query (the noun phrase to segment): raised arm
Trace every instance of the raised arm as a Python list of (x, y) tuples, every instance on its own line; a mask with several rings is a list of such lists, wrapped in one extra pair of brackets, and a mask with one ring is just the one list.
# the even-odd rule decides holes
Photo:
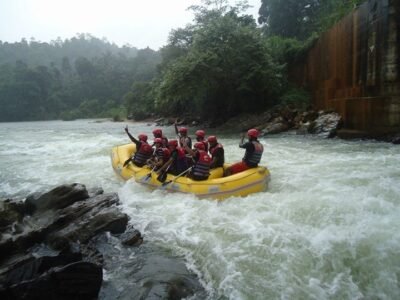
[(126, 124), (126, 127), (124, 129), (127, 134), (131, 140), (131, 141), (137, 145), (140, 144), (138, 140), (129, 133), (128, 127)]
[(174, 123), (174, 127), (175, 129), (176, 135), (179, 135), (179, 133), (177, 125), (177, 118)]
[(244, 148), (242, 147), (244, 143), (245, 133), (242, 133), (241, 136), (241, 140), (239, 144), (239, 147)]

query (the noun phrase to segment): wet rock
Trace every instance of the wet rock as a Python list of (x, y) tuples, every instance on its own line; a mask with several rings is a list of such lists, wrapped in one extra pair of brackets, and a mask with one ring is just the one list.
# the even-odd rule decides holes
[(25, 211), (25, 207), (23, 202), (21, 201), (7, 199), (3, 201), (0, 201), (0, 228), (5, 227), (11, 225), (15, 222), (17, 222), (21, 221), (24, 215)]
[[(80, 201), (76, 202), (69, 206), (55, 211), (47, 211), (39, 210), (31, 216), (26, 216), (21, 224), (23, 228), (19, 234), (15, 234), (10, 230), (4, 231), (0, 243), (0, 253), (1, 257), (6, 257), (14, 253), (22, 252), (36, 243), (40, 243), (47, 241), (56, 249), (63, 249), (68, 246), (69, 242), (79, 241), (84, 243), (100, 232), (105, 231), (109, 231), (113, 233), (120, 233), (125, 230), (128, 220), (127, 215), (122, 213), (115, 205), (119, 200), (116, 193), (100, 195)], [(72, 202), (68, 198), (64, 198), (68, 202)], [(71, 195), (75, 200), (75, 194)]]
[(1, 299), (96, 299), (100, 289), (102, 281), (102, 268), (94, 264), (86, 262), (75, 262), (62, 267), (55, 267), (50, 269), (46, 272), (37, 277), (30, 280), (25, 280), (7, 287), (0, 288), (0, 295)]
[(280, 133), (286, 131), (290, 128), (289, 124), (281, 117), (276, 117), (278, 118), (273, 119), (266, 127), (261, 130), (263, 136), (264, 135), (269, 134), (273, 134)]
[(315, 121), (319, 116), (318, 112), (311, 110), (312, 111), (307, 111), (302, 113), (301, 116), (301, 122), (305, 123)]
[(118, 194), (113, 193), (108, 194), (104, 194), (89, 198), (84, 201), (80, 201), (75, 203), (70, 206), (58, 211), (55, 215), (53, 223), (56, 227), (48, 236), (47, 241), (54, 247), (58, 249), (66, 242), (62, 241), (66, 239), (69, 241), (74, 242), (78, 241), (84, 243), (88, 241), (97, 234), (104, 231), (109, 231), (112, 233), (120, 233), (125, 231), (128, 221), (128, 216), (120, 211), (115, 205), (119, 202)]
[(53, 246), (59, 245), (64, 239), (75, 242), (80, 241), (78, 242), (86, 243), (93, 237), (101, 232), (106, 232), (108, 231), (115, 234), (124, 232), (128, 222), (128, 216), (125, 214), (113, 208), (107, 208), (98, 213), (99, 214), (92, 215), (92, 211), (79, 217), (67, 226), (58, 231), (51, 234), (48, 239), (48, 242)]
[(123, 245), (130, 246), (138, 246), (143, 243), (143, 238), (138, 230), (134, 230), (132, 231), (128, 231), (122, 234), (121, 237), (121, 241)]
[(196, 277), (192, 275), (188, 274), (187, 270), (184, 264), (175, 259), (162, 256), (154, 252), (151, 256), (147, 257), (140, 269), (135, 273), (135, 277), (140, 279), (140, 284), (141, 288), (138, 292), (138, 299), (178, 299), (187, 298), (198, 293), (201, 294), (204, 292)]
[(309, 128), (308, 129), (309, 133), (316, 134), (317, 134), (322, 137), (329, 138), (336, 136), (337, 131), (341, 124), (341, 117), (339, 114), (335, 113), (324, 113), (322, 112), (316, 120), (311, 123)]
[[(116, 194), (108, 194), (104, 195), (102, 189), (92, 189), (92, 195), (98, 194), (88, 199), (88, 192), (83, 184), (62, 185), (42, 195), (38, 194), (31, 195), (24, 204), (7, 201), (2, 204), (2, 212), (9, 212), (3, 223), (9, 226), (2, 227), (0, 245), (0, 299), (93, 299), (97, 297), (102, 283), (102, 271), (103, 255), (89, 244), (83, 244), (97, 234), (107, 231), (119, 233), (125, 230), (128, 219), (127, 215), (122, 213), (116, 206), (119, 200)], [(51, 237), (64, 231), (68, 232), (64, 236), (60, 236), (56, 243), (61, 252), (56, 252), (52, 250), (44, 251), (52, 256), (35, 254), (36, 245), (43, 245)], [(24, 215), (24, 208), (28, 208), (29, 215)], [(82, 244), (73, 243), (74, 239)], [(14, 224), (8, 224), (15, 219)]]
[[(181, 258), (172, 258), (161, 251), (156, 253), (151, 248), (140, 254), (147, 243), (140, 247), (122, 247), (122, 242), (126, 245), (139, 246), (143, 240), (140, 232), (131, 228), (125, 233), (118, 236), (112, 235), (122, 233), (127, 229), (128, 217), (118, 207), (119, 197), (114, 193), (106, 194), (100, 189), (91, 189), (89, 193), (83, 185), (64, 185), (47, 193), (30, 195), (28, 205), (17, 204), (12, 211), (20, 212), (11, 217), (6, 226), (0, 228), (0, 299), (97, 299), (102, 283), (102, 270), (116, 270), (112, 277), (121, 275), (125, 282), (123, 286), (107, 281), (102, 295), (111, 299), (117, 297), (129, 299), (179, 299), (193, 296), (205, 299), (205, 292), (198, 280), (197, 276), (189, 271)], [(117, 244), (109, 244), (113, 239)], [(24, 213), (27, 206), (29, 214)], [(129, 281), (124, 278), (134, 278)]]
[(89, 198), (94, 197), (98, 195), (100, 195), (104, 193), (104, 190), (100, 187), (96, 187), (88, 189), (88, 194)]
[(101, 266), (103, 266), (104, 262), (104, 258), (102, 253), (97, 249), (95, 244), (90, 241), (88, 244), (84, 244), (80, 245), (80, 250), (82, 254), (83, 260), (84, 261), (92, 263)]
[(168, 288), (167, 293), (168, 297), (167, 299), (175, 300), (181, 299), (185, 299), (191, 296), (195, 293), (195, 290), (191, 281), (190, 281), (185, 278), (177, 278), (168, 282)]
[(391, 141), (394, 145), (395, 144), (400, 144), (400, 134), (395, 136), (391, 139)]
[(309, 122), (304, 123), (300, 122), (296, 127), (297, 127), (296, 134), (299, 135), (304, 135), (309, 133), (309, 129), (311, 125), (311, 123)]
[(32, 214), (36, 211), (41, 211), (53, 209), (59, 209), (64, 208), (78, 201), (83, 200), (89, 197), (88, 192), (85, 186), (80, 184), (75, 183), (70, 185), (62, 185), (57, 187), (50, 191), (39, 196), (39, 198), (37, 194), (30, 196), (28, 196), (25, 202), (25, 206), (28, 213)]
[(82, 260), (82, 256), (81, 253), (67, 253), (54, 256), (45, 256), (37, 258), (32, 255), (28, 255), (24, 257), (20, 260), (0, 269), (0, 277), (2, 283), (3, 281), (4, 286), (12, 286), (26, 280), (31, 280), (47, 271), (52, 268), (61, 266)]

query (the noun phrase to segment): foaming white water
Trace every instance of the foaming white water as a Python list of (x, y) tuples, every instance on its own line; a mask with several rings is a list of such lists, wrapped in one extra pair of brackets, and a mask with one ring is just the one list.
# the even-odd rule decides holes
[[(268, 166), (273, 176), (269, 191), (242, 198), (231, 198), (223, 202), (208, 200), (197, 200), (193, 195), (171, 194), (150, 190), (133, 182), (123, 184), (116, 180), (110, 166), (109, 153), (111, 147), (128, 141), (122, 130), (123, 124), (77, 121), (72, 123), (54, 122), (8, 124), (10, 130), (4, 130), (4, 124), (0, 124), (0, 139), (1, 190), (4, 195), (16, 195), (54, 184), (76, 181), (92, 185), (102, 185), (106, 191), (118, 191), (125, 211), (131, 216), (131, 222), (145, 235), (145, 240), (153, 242), (175, 254), (183, 255), (186, 259), (188, 267), (198, 274), (208, 292), (210, 299), (223, 298), (236, 299), (400, 299), (400, 259), (398, 254), (400, 246), (400, 184), (400, 147), (384, 143), (370, 142), (351, 142), (285, 135), (261, 139), (266, 148), (262, 163)], [(238, 139), (224, 135), (220, 140), (225, 145), (227, 161), (239, 160), (244, 152), (237, 147)], [(150, 133), (152, 128), (137, 123), (131, 127), (132, 134), (141, 131)], [(168, 127), (166, 135), (172, 136), (172, 130)]]

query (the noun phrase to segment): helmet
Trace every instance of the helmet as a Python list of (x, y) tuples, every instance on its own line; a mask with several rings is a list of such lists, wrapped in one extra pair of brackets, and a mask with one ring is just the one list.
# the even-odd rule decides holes
[(256, 129), (251, 129), (247, 131), (247, 135), (250, 137), (257, 138), (259, 134), (258, 130)]
[(162, 144), (162, 139), (160, 138), (155, 138), (154, 140), (154, 144), (158, 143)]
[(198, 142), (194, 144), (194, 148), (201, 150), (205, 150), (205, 146), (203, 142)]
[(185, 127), (180, 127), (178, 131), (180, 133), (188, 134), (187, 133), (187, 128)]
[(175, 149), (178, 145), (178, 144), (177, 140), (173, 139), (175, 140), (169, 140), (168, 145), (168, 146), (175, 147)]
[(162, 130), (157, 128), (152, 131), (152, 132), (154, 136), (160, 136), (161, 138), (162, 134)]
[(217, 139), (216, 136), (209, 136), (207, 140), (208, 140), (209, 143), (217, 143)]
[(195, 133), (196, 136), (204, 138), (205, 136), (205, 134), (204, 130), (197, 130)]
[(139, 134), (138, 137), (139, 140), (142, 141), (146, 142), (148, 138), (149, 137), (145, 134)]

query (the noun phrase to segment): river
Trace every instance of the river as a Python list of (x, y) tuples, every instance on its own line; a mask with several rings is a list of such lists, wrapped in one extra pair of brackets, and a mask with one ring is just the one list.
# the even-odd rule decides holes
[[(372, 141), (346, 141), (288, 134), (260, 138), (265, 148), (262, 163), (272, 171), (269, 191), (242, 198), (230, 198), (225, 201), (199, 200), (192, 196), (152, 191), (133, 182), (121, 183), (114, 174), (110, 162), (110, 148), (130, 141), (122, 129), (126, 124), (89, 120), (79, 120), (70, 122), (55, 121), (43, 122), (0, 123), (0, 198), (21, 198), (32, 192), (47, 189), (58, 184), (75, 182), (84, 183), (87, 187), (100, 186), (107, 192), (118, 192), (124, 211), (131, 216), (131, 223), (144, 234), (146, 240), (184, 258), (189, 269), (198, 275), (210, 299), (400, 299), (400, 146)], [(227, 161), (239, 160), (244, 152), (237, 147), (239, 136), (219, 133), (208, 130), (207, 134), (217, 134), (225, 149)], [(150, 137), (153, 127), (143, 123), (129, 123), (130, 133), (146, 132)], [(173, 136), (173, 127), (165, 127), (164, 131), (167, 136)]]

